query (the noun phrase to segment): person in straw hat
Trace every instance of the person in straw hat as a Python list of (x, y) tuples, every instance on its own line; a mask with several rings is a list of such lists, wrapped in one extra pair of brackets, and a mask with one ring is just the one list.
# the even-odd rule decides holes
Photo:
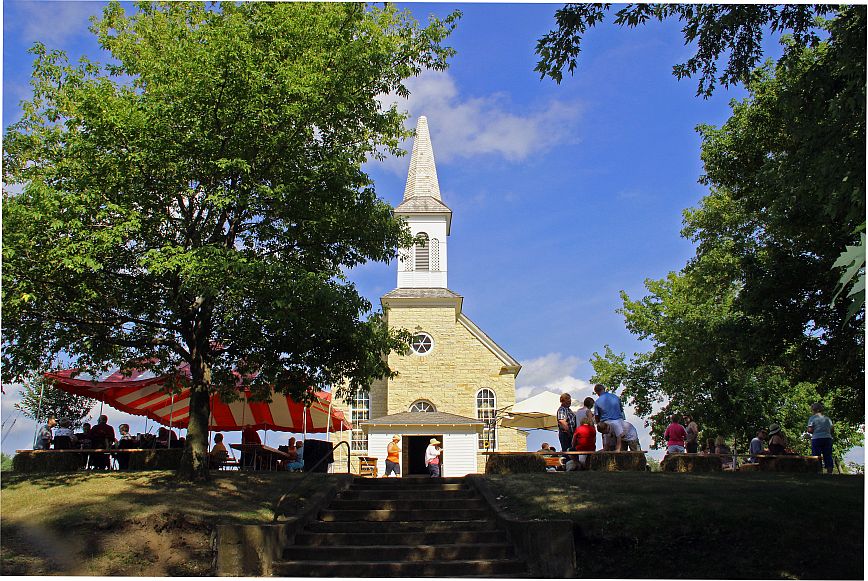
[(387, 446), (387, 456), (385, 462), (385, 469), (384, 478), (389, 477), (393, 472), (395, 477), (400, 477), (401, 472), (399, 463), (400, 457), (400, 447), (397, 445), (400, 440), (400, 436), (394, 434), (391, 441)]
[(441, 443), (435, 438), (431, 438), (430, 443), (425, 452), (425, 464), (431, 477), (441, 477), (440, 457), (441, 451), (439, 447)]
[(779, 424), (774, 423), (770, 425), (768, 433), (768, 454), (773, 455), (784, 455), (786, 448), (786, 439)]

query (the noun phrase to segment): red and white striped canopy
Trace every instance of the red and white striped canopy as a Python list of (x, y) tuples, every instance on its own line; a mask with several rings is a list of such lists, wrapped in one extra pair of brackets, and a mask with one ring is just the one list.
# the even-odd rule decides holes
[[(118, 371), (101, 380), (72, 378), (76, 369), (45, 373), (45, 377), (54, 380), (56, 386), (64, 391), (100, 400), (117, 409), (135, 415), (143, 415), (163, 425), (186, 428), (189, 420), (190, 388), (184, 388), (173, 396), (168, 391), (168, 387), (175, 379), (171, 376), (156, 376), (150, 372), (138, 370), (125, 374)], [(243, 398), (226, 404), (216, 395), (212, 395), (209, 429), (213, 431), (234, 431), (249, 426), (257, 430), (264, 429), (277, 431), (318, 433), (353, 429), (342, 412), (335, 408), (329, 409), (331, 394), (321, 391), (315, 391), (316, 398), (304, 414), (305, 406), (282, 394), (273, 393), (271, 403), (250, 401), (251, 393), (245, 390)], [(189, 377), (189, 366), (182, 366), (178, 371)]]

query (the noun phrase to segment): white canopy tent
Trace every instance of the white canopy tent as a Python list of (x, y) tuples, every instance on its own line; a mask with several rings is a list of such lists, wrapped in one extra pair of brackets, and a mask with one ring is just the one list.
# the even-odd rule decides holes
[[(560, 404), (560, 392), (544, 391), (519, 402), (508, 408), (501, 410), (501, 425), (510, 428), (556, 430), (557, 426), (556, 414)], [(580, 407), (578, 401), (570, 408), (574, 411)]]

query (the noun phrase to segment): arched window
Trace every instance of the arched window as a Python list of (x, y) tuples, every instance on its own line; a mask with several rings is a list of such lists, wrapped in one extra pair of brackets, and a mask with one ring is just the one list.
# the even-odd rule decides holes
[(424, 412), (431, 413), (436, 412), (436, 407), (431, 403), (425, 400), (418, 400), (409, 407), (409, 412)]
[(483, 388), (477, 392), (476, 397), (477, 419), (482, 420), (484, 424), (483, 432), (479, 434), (478, 443), (479, 450), (496, 450), (497, 446), (497, 435), (496, 428), (494, 424), (496, 411), (496, 397), (494, 391), (488, 388)]
[(368, 442), (360, 425), (370, 419), (370, 395), (367, 393), (360, 392), (350, 401), (350, 420), (353, 426), (350, 445), (353, 451), (367, 452), (368, 448)]
[(419, 241), (415, 247), (415, 269), (418, 271), (428, 271), (430, 263), (429, 256), (429, 251), (430, 247), (429, 243), (429, 239), (426, 233), (420, 233), (418, 236)]
[(440, 271), (439, 256), (439, 240), (435, 238), (432, 238), (430, 244), (430, 267), (431, 271)]

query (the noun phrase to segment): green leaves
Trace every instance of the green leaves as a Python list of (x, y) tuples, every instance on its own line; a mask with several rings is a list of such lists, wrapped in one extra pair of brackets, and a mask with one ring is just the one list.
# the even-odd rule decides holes
[(390, 333), (342, 272), (370, 260), (387, 261), (409, 242), (409, 233), (378, 195), (360, 165), (378, 151), (395, 151), (408, 132), (397, 109), (381, 110), (377, 95), (406, 92), (405, 79), (427, 68), (443, 69), (453, 50), (443, 44), (460, 14), (421, 25), (407, 12), (358, 4), (260, 3), (140, 3), (132, 14), (113, 1), (91, 28), (114, 61), (108, 66), (86, 60), (71, 65), (62, 52), (34, 46), (33, 98), (24, 104), (22, 119), (8, 130), (4, 139), (3, 378), (9, 380), (40, 367), (60, 351), (75, 366), (95, 368), (149, 359), (166, 371), (184, 360), (215, 390), (235, 385), (232, 369), (256, 370), (256, 386), (274, 385), (301, 398), (309, 387), (345, 384), (356, 390), (390, 373), (381, 354), (404, 347), (406, 337)]
[[(734, 437), (744, 445), (757, 428), (775, 421), (783, 426), (791, 444), (806, 449), (800, 438), (812, 401), (823, 400), (840, 429), (838, 453), (862, 442), (864, 391), (865, 46), (865, 9), (842, 8), (836, 19), (828, 22), (829, 40), (810, 48), (793, 43), (785, 58), (754, 70), (747, 82), (749, 97), (732, 105), (732, 115), (722, 127), (699, 126), (705, 175), (700, 180), (711, 189), (698, 206), (685, 211), (682, 235), (696, 244), (696, 254), (684, 268), (660, 280), (646, 280), (647, 296), (634, 300), (622, 292), (622, 310), (628, 331), (650, 342), (650, 350), (628, 357), (608, 350), (594, 356), (595, 379), (621, 386), (624, 394), (649, 421), (658, 442), (669, 412), (690, 412), (712, 435)], [(699, 23), (714, 30), (730, 29), (732, 23)], [(779, 7), (744, 7), (748, 14)], [(835, 300), (844, 290), (857, 301)], [(691, 7), (708, 15), (718, 8)]]
[(855, 281), (846, 296), (850, 299), (846, 321), (858, 313), (861, 308), (864, 312), (865, 302), (865, 271), (866, 241), (863, 222), (860, 245), (847, 246), (845, 250), (833, 264), (833, 268), (839, 268), (844, 269), (838, 283), (838, 290), (832, 300), (837, 301), (838, 297), (855, 278)]
[[(685, 62), (674, 66), (673, 73), (678, 79), (691, 78), (700, 72), (697, 93), (707, 98), (712, 94), (717, 82), (726, 86), (746, 82), (751, 72), (760, 62), (763, 54), (762, 43), (764, 32), (769, 27), (774, 31), (790, 31), (792, 41), (786, 50), (797, 52), (801, 47), (814, 46), (820, 41), (817, 32), (820, 16), (835, 12), (833, 6), (811, 5), (780, 6), (756, 4), (717, 5), (713, 4), (628, 4), (616, 12), (615, 24), (632, 28), (645, 24), (652, 19), (660, 21), (675, 17), (686, 24), (683, 29), (685, 45), (696, 44), (696, 53)], [(560, 84), (565, 66), (572, 75), (575, 71), (585, 31), (603, 21), (612, 6), (607, 4), (568, 4), (554, 13), (558, 28), (543, 36), (537, 43), (536, 53), (541, 57), (535, 69), (543, 77), (548, 76)], [(717, 72), (723, 54), (728, 54), (724, 70)]]

